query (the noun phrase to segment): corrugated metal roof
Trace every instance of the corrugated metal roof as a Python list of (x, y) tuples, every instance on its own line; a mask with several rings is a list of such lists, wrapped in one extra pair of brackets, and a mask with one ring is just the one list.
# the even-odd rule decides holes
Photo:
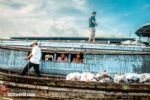
[(141, 27), (135, 32), (136, 34), (137, 35), (143, 37), (150, 37), (150, 23), (148, 23), (146, 24)]
[[(39, 46), (46, 48), (64, 48), (68, 50), (70, 50), (75, 49), (73, 50), (79, 49), (83, 49), (98, 50), (114, 50), (129, 51), (150, 51), (150, 47), (135, 45), (124, 45), (108, 44), (110, 43), (106, 44), (97, 44), (83, 43), (79, 43), (63, 42), (57, 42), (41, 41), (37, 41), (39, 42)], [(12, 41), (6, 40), (8, 41), (0, 41), (0, 46), (24, 46), (22, 47), (30, 46), (32, 42), (33, 41), (29, 41), (17, 40), (14, 41), (10, 40)]]
[[(88, 40), (88, 37), (11, 37), (11, 39), (15, 39), (24, 40)], [(116, 40), (120, 40), (118, 41), (124, 40), (122, 41), (127, 40), (136, 40), (133, 38), (106, 38), (100, 37), (96, 37), (96, 40), (113, 40), (111, 41)]]

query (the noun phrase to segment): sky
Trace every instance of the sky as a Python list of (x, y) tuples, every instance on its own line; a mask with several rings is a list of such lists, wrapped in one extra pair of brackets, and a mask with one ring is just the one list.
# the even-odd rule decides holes
[(18, 37), (22, 36), (24, 37), (28, 36), (43, 37), (88, 37), (88, 20), (91, 15), (92, 10), (97, 12), (96, 20), (98, 24), (96, 28), (96, 37), (113, 37), (111, 38), (120, 37), (131, 37), (136, 38), (135, 31), (142, 26), (142, 25), (150, 22), (150, 0), (0, 0), (0, 38)]

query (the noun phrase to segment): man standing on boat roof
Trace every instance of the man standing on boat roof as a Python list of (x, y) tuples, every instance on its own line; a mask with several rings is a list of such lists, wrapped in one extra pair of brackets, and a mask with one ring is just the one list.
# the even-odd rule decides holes
[(95, 30), (96, 32), (95, 28), (97, 25), (95, 15), (96, 17), (96, 12), (94, 11), (93, 10), (92, 15), (89, 19), (89, 38), (88, 42), (91, 43), (91, 42), (95, 43)]
[(21, 75), (25, 75), (28, 70), (32, 67), (33, 67), (35, 72), (38, 78), (39, 76), (40, 78), (40, 73), (39, 68), (41, 57), (41, 50), (38, 46), (38, 45), (37, 41), (33, 41), (31, 45), (32, 47), (32, 51), (30, 55), (25, 58), (29, 60), (29, 61), (25, 66), (21, 73), (19, 74)]

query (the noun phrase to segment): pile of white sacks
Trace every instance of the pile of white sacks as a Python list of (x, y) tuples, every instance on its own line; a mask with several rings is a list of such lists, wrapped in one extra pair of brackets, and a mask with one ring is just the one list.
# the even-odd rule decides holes
[(99, 73), (95, 74), (88, 72), (78, 73), (80, 72), (71, 73), (66, 76), (66, 80), (77, 81), (88, 81), (99, 82), (103, 83), (104, 82), (113, 82), (113, 78), (108, 74), (110, 73), (108, 73), (106, 71)]
[(77, 81), (88, 81), (86, 82), (90, 81), (104, 83), (113, 83), (111, 82), (118, 83), (150, 83), (150, 73), (139, 74), (133, 73), (120, 74), (110, 75), (108, 72), (104, 71), (99, 73), (94, 74), (89, 72), (85, 72), (81, 73), (77, 72), (71, 73), (66, 76), (66, 80)]

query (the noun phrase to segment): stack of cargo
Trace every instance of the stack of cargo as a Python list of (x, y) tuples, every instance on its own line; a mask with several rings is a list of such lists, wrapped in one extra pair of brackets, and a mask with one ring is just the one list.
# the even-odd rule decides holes
[(95, 74), (88, 72), (78, 73), (80, 72), (71, 73), (66, 76), (66, 80), (77, 81), (91, 81), (103, 83), (113, 83), (111, 82), (116, 83), (142, 83), (149, 84), (150, 82), (150, 74), (148, 73), (139, 74), (135, 73), (130, 73), (120, 74), (110, 75), (108, 72), (104, 71), (102, 72), (100, 72)]

